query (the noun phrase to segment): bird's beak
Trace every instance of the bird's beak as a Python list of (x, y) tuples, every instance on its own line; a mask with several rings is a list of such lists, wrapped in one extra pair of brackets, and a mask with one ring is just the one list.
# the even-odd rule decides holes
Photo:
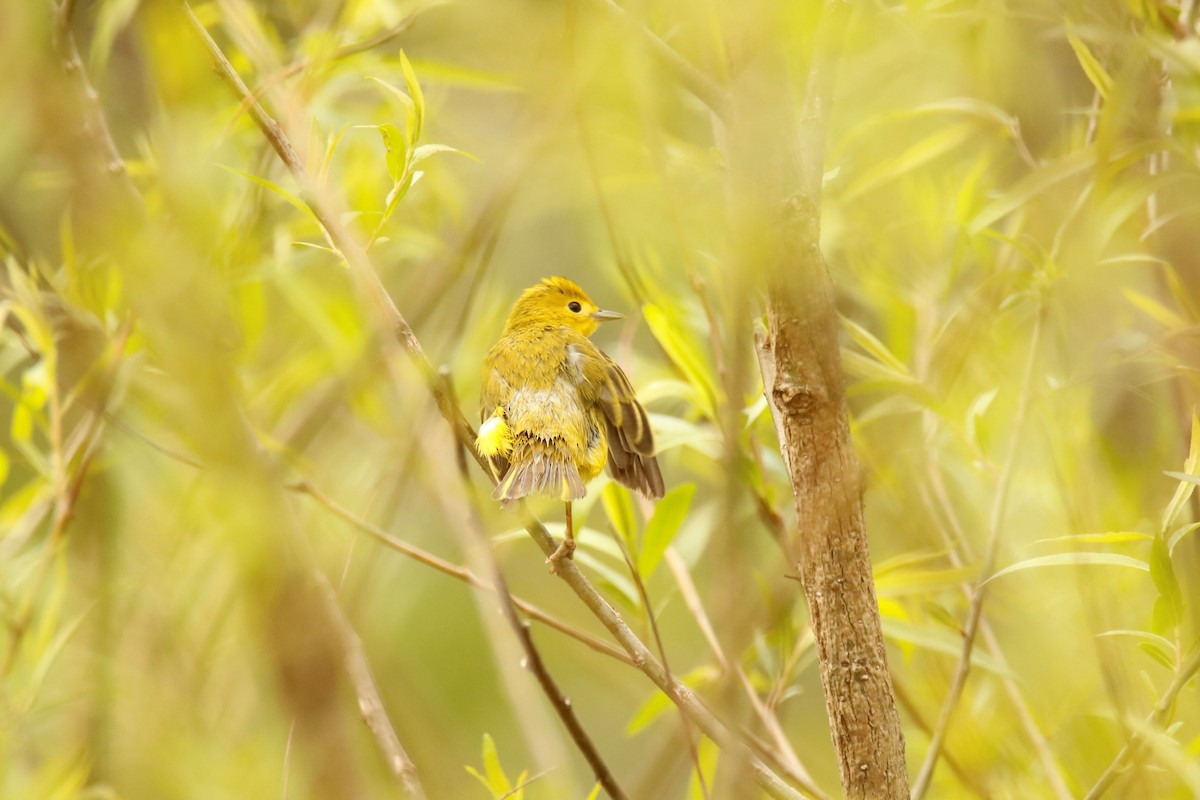
[(592, 319), (598, 322), (610, 321), (622, 319), (623, 315), (615, 311), (599, 310), (590, 315)]

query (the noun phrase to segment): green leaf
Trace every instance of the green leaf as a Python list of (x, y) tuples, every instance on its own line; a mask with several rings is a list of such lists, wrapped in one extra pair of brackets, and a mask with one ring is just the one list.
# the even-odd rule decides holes
[(1176, 330), (1186, 327), (1186, 321), (1175, 312), (1169, 309), (1159, 301), (1134, 290), (1125, 288), (1122, 293), (1131, 304), (1163, 326), (1171, 330)]
[(988, 583), (1004, 575), (1024, 570), (1047, 567), (1088, 565), (1095, 566), (1114, 566), (1138, 569), (1144, 571), (1149, 571), (1150, 567), (1146, 562), (1130, 557), (1116, 554), (1097, 552), (1082, 552), (1080, 553), (1068, 553), (1036, 557), (1013, 564), (995, 573), (984, 582)]
[(863, 327), (846, 317), (841, 317), (840, 320), (843, 328), (853, 341), (857, 344), (866, 352), (893, 371), (908, 377), (912, 377), (907, 365), (895, 356), (891, 352), (881, 341)]
[(613, 481), (603, 488), (601, 497), (603, 506), (614, 529), (631, 550), (636, 540), (637, 528), (636, 516), (629, 491)]
[(1172, 554), (1175, 547), (1182, 538), (1200, 527), (1200, 522), (1178, 527), (1176, 530), (1172, 532), (1168, 540), (1168, 546)]
[(1195, 410), (1193, 408), (1189, 453), (1185, 461), (1183, 473), (1166, 473), (1171, 477), (1181, 480), (1172, 498), (1164, 511), (1160, 530), (1168, 530), (1185, 504), (1189, 500), (1197, 485), (1197, 475), (1200, 464), (1200, 421)]
[(659, 454), (678, 447), (687, 446), (714, 460), (720, 458), (722, 450), (722, 440), (718, 431), (710, 424), (698, 424), (676, 417), (653, 413), (648, 414), (655, 439), (656, 451)]
[[(632, 736), (643, 730), (662, 714), (673, 706), (671, 699), (660, 690), (655, 690), (651, 696), (641, 705), (625, 728), (626, 736)], [(687, 687), (694, 690), (698, 690), (713, 683), (719, 675), (719, 671), (715, 667), (708, 665), (702, 665), (693, 669), (679, 679)]]
[(1074, 152), (1058, 160), (1043, 165), (1020, 180), (1007, 192), (980, 210), (970, 222), (968, 230), (971, 235), (978, 234), (995, 222), (1018, 208), (1026, 207), (1034, 198), (1043, 194), (1051, 187), (1067, 179), (1091, 169), (1095, 163), (1096, 153), (1094, 146)]
[(1171, 671), (1175, 671), (1175, 664), (1170, 655), (1159, 647), (1149, 642), (1142, 642), (1137, 646), (1154, 660)]
[[(415, 104), (412, 98), (402, 90), (382, 79), (374, 76), (366, 76), (368, 80), (372, 81), (379, 85), (386, 90), (399, 101), (405, 110), (406, 120), (411, 119), (416, 113)], [(411, 128), (411, 123), (406, 122), (406, 126)], [(409, 141), (416, 141), (410, 137)]]
[(713, 741), (702, 735), (697, 746), (697, 759), (698, 765), (694, 766), (689, 782), (688, 796), (690, 800), (707, 800), (711, 795), (720, 751)]
[(433, 155), (440, 153), (450, 153), (460, 155), (477, 162), (483, 163), (478, 157), (470, 153), (448, 145), (440, 144), (428, 144), (419, 146), (413, 151), (412, 166), (418, 164)]
[(394, 183), (399, 183), (409, 168), (407, 146), (403, 134), (393, 124), (384, 124), (377, 126), (385, 145), (387, 170)]
[(932, 162), (979, 135), (978, 125), (970, 122), (961, 122), (936, 129), (932, 134), (917, 142), (895, 157), (878, 161), (847, 188), (843, 195), (843, 201), (848, 202), (886, 182), (912, 172)]
[(1147, 541), (1151, 540), (1155, 537), (1148, 534), (1132, 531), (1112, 531), (1080, 534), (1049, 538), (1037, 540), (1035, 544), (1055, 543), (1119, 544), (1123, 543)]
[(414, 119), (409, 139), (413, 143), (419, 141), (423, 129), (426, 110), (423, 93), (411, 64), (405, 53), (400, 51), (400, 62), (409, 95), (411, 96), (414, 108)]
[[(883, 634), (890, 639), (914, 645), (953, 657), (962, 656), (962, 637), (959, 633), (957, 627), (953, 630), (908, 624), (891, 618), (882, 618)], [(1014, 674), (978, 648), (974, 648), (971, 657), (972, 665), (997, 675), (1012, 678)]]
[(1112, 88), (1112, 79), (1105, 68), (1093, 54), (1088, 46), (1077, 34), (1072, 26), (1068, 25), (1067, 30), (1067, 39), (1086, 76), (1103, 99), (1107, 100)]
[(269, 180), (225, 165), (218, 165), (224, 169), (262, 186), (284, 199), (288, 203), (302, 212), (320, 227), (320, 222), (311, 208), (299, 197)]
[(687, 515), (696, 489), (696, 483), (686, 483), (672, 489), (657, 503), (654, 512), (645, 527), (638, 559), (638, 572), (645, 579), (649, 579), (662, 559), (667, 548), (674, 539)]
[(512, 787), (500, 764), (497, 750), (493, 738), (488, 734), (484, 734), (482, 748), (483, 763), (489, 787), (497, 797), (511, 791)]
[(1179, 624), (1183, 614), (1183, 602), (1181, 589), (1174, 571), (1168, 547), (1164, 536), (1157, 536), (1152, 545), (1149, 566), (1151, 577), (1159, 592), (1164, 605), (1162, 622), (1167, 630), (1173, 629)]
[(682, 326), (678, 324), (661, 308), (654, 304), (644, 304), (643, 315), (652, 334), (674, 365), (696, 389), (701, 399), (700, 411), (709, 419), (714, 418), (716, 390), (711, 377), (714, 372), (708, 367), (699, 347), (695, 345)]

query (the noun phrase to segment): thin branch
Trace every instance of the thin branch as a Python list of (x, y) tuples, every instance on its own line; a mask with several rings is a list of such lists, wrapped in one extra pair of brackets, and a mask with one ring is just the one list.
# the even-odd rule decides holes
[[(1169, 717), (1179, 694), (1182, 690), (1200, 670), (1200, 649), (1196, 649), (1180, 668), (1171, 684), (1145, 720), (1145, 725), (1156, 729), (1161, 728)], [(1140, 755), (1144, 737), (1142, 731), (1135, 731), (1089, 792), (1085, 796), (1083, 800), (1098, 800), (1110, 787), (1120, 773), (1126, 766)]]
[(72, 31), (73, 18), (76, 4), (75, 0), (63, 0), (55, 7), (53, 23), (53, 42), (64, 72), (70, 80), (77, 95), (83, 117), (82, 132), (99, 148), (104, 174), (118, 178), (121, 185), (140, 210), (144, 200), (132, 179), (116, 144), (100, 101), (100, 96), (89, 79)]
[[(495, 588), (467, 568), (453, 564), (423, 550), (391, 536), (339, 504), (308, 481), (301, 481), (287, 486), (290, 490), (308, 495), (335, 515), (366, 533), (382, 544), (412, 559), (472, 586), (494, 593)], [(514, 597), (514, 602), (520, 610), (531, 618), (573, 638), (598, 652), (633, 667), (633, 660), (625, 653), (609, 644), (591, 636), (524, 600)]]
[(718, 639), (706, 612), (696, 587), (684, 562), (673, 547), (667, 547), (664, 558), (674, 577), (685, 604), (703, 635), (714, 657), (723, 670), (734, 674), (743, 688), (758, 718), (770, 736), (775, 748), (777, 757), (790, 776), (815, 797), (824, 798), (828, 797), (815, 783), (795, 752), (773, 712), (762, 701), (741, 664), (728, 658)]
[(970, 670), (972, 653), (980, 628), (983, 608), (988, 586), (986, 581), (995, 570), (999, 542), (1015, 467), (1022, 448), (1022, 436), (1032, 397), (1034, 368), (1039, 350), (1042, 326), (1042, 310), (1038, 308), (1020, 387), (1020, 394), (1012, 426), (1014, 431), (1009, 453), (1002, 468), (989, 517), (988, 536), (979, 581), (972, 596), (965, 629), (961, 654), (948, 692), (939, 715), (926, 755), (912, 789), (911, 796), (914, 800), (920, 800), (929, 788), (952, 720), (962, 695)]
[(313, 570), (316, 584), (329, 616), (341, 640), (345, 667), (354, 689), (363, 718), (383, 753), (389, 768), (408, 796), (422, 800), (426, 797), (418, 777), (416, 767), (401, 744), (388, 717), (369, 665), (361, 640), (344, 614), (335, 592), (325, 575), (318, 570)]

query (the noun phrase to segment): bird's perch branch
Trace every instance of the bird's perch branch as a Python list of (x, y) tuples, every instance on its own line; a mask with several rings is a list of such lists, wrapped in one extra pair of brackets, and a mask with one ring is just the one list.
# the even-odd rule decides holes
[[(281, 127), (256, 100), (222, 51), (185, 1), (182, 6), (189, 23), (210, 55), (215, 70), (241, 103), (249, 99), (249, 110), (254, 121), (299, 185), (303, 198), (349, 266), (354, 278), (369, 300), (375, 320), (385, 326), (403, 346), (427, 380), (439, 408), (459, 440), (468, 444), (468, 449), (478, 461), (474, 448), (469, 446), (473, 433), (441, 380), (412, 329), (386, 291), (364, 249), (342, 224), (333, 204), (312, 181)], [(638, 668), (684, 711), (701, 730), (722, 748), (735, 752), (750, 764), (756, 781), (771, 797), (798, 800), (802, 795), (752, 752), (683, 684), (667, 675), (661, 664), (571, 560), (562, 561), (557, 574), (617, 640)], [(524, 524), (532, 539), (549, 556), (558, 546), (540, 522), (526, 513)]]

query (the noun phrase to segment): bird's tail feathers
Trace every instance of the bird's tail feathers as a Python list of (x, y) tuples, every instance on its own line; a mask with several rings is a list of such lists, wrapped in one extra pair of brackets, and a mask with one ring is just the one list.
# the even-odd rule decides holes
[(567, 502), (582, 498), (586, 493), (584, 482), (578, 471), (572, 464), (552, 460), (536, 455), (531, 459), (519, 462), (511, 462), (508, 470), (493, 493), (493, 499), (508, 504), (531, 494), (543, 494), (556, 496)]

